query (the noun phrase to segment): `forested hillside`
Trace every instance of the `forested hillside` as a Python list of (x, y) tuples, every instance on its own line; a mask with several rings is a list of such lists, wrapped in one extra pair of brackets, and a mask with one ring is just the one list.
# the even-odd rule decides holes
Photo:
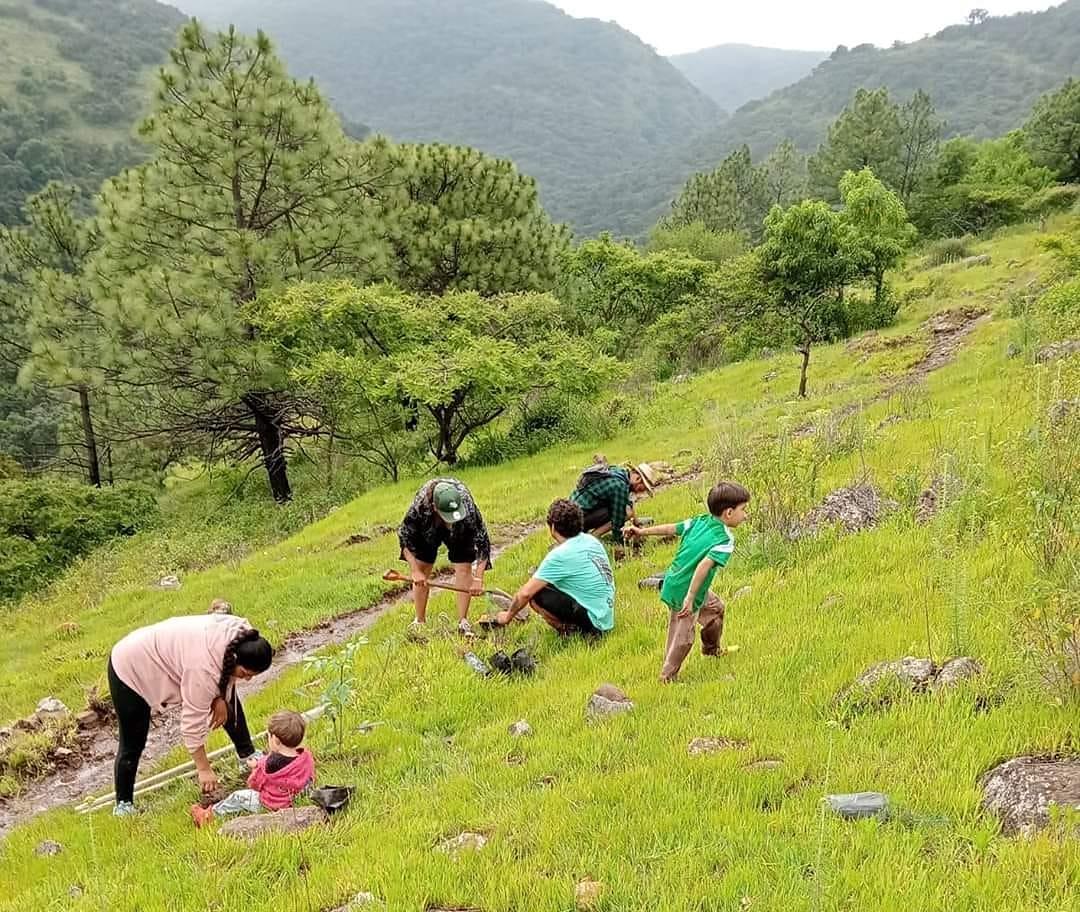
[(800, 51), (758, 47), (740, 44), (724, 44), (695, 52), (673, 56), (669, 58), (688, 80), (716, 102), (724, 110), (732, 112), (751, 101), (765, 98), (775, 91), (797, 82), (809, 74), (815, 66), (827, 57), (827, 53), (815, 51)]
[(544, 204), (556, 219), (571, 222), (580, 233), (592, 233), (606, 228), (619, 200), (586, 204), (589, 189), (609, 174), (638, 166), (663, 150), (719, 123), (723, 117), (714, 103), (688, 83), (674, 67), (636, 37), (613, 24), (572, 18), (548, 4), (527, 0), (259, 0), (180, 0), (181, 7), (217, 26), (232, 22), (247, 32), (261, 27), (274, 39), (293, 73), (314, 76), (340, 112), (396, 139), (464, 144), (513, 160), (523, 172), (539, 179)]
[(132, 130), (147, 101), (152, 70), (164, 62), (184, 17), (177, 9), (151, 0), (4, 0), (0, 5), (0, 225), (21, 221), (24, 197), (41, 189), (50, 180), (63, 180), (90, 192), (139, 155)]
[(920, 89), (928, 93), (946, 123), (945, 136), (991, 137), (1022, 125), (1038, 97), (1080, 72), (1080, 0), (1069, 1), (1044, 12), (989, 19), (980, 24), (949, 27), (931, 38), (882, 50), (867, 45), (849, 49), (841, 47), (807, 78), (766, 98), (746, 105), (724, 125), (681, 146), (664, 148), (647, 166), (614, 175), (594, 188), (589, 200), (581, 202), (582, 209), (595, 209), (617, 199), (621, 210), (610, 229), (637, 236), (662, 215), (680, 183), (693, 171), (713, 169), (730, 150), (747, 143), (755, 155), (763, 155), (787, 137), (808, 153), (824, 139), (830, 123), (850, 101), (858, 88), (888, 87), (894, 96), (907, 98)]

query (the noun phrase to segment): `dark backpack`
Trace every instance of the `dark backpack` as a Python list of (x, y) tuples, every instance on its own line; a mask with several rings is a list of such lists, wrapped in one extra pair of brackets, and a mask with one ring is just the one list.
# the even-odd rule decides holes
[(584, 471), (579, 478), (574, 493), (579, 493), (601, 480), (605, 480), (614, 476), (615, 474), (609, 467), (596, 465), (589, 468)]

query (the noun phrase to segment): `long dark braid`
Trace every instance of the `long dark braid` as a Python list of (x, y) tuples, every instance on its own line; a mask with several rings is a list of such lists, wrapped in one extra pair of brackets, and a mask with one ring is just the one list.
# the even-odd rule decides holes
[(258, 631), (250, 628), (240, 632), (226, 647), (223, 660), (221, 675), (219, 679), (219, 692), (222, 698), (226, 696), (229, 685), (237, 666), (237, 650), (243, 643), (259, 639), (260, 635)]

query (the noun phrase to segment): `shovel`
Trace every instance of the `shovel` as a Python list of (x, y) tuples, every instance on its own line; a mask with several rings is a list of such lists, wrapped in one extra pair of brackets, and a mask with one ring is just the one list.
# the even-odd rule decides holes
[[(397, 571), (387, 570), (383, 575), (382, 580), (389, 582), (399, 582), (413, 584), (412, 578)], [(461, 593), (471, 593), (471, 590), (445, 583), (441, 583), (433, 580), (428, 582), (429, 587)], [(489, 596), (494, 595), (509, 600), (511, 596), (499, 588), (487, 588), (482, 591)]]

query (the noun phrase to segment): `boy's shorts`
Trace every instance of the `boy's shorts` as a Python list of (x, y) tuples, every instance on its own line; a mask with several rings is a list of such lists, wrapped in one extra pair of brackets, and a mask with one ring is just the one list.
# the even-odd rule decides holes
[(532, 600), (537, 606), (564, 624), (577, 628), (583, 635), (598, 637), (603, 635), (603, 631), (595, 627), (586, 609), (571, 597), (551, 585), (547, 585), (536, 594)]
[[(451, 564), (475, 564), (477, 557), (475, 542), (454, 540), (450, 528), (436, 527), (434, 536), (415, 541), (409, 549), (420, 562), (431, 565), (435, 565), (440, 545), (446, 545), (448, 560)], [(405, 560), (406, 543), (398, 536), (401, 549), (400, 559)], [(489, 569), (492, 562), (489, 561)]]

